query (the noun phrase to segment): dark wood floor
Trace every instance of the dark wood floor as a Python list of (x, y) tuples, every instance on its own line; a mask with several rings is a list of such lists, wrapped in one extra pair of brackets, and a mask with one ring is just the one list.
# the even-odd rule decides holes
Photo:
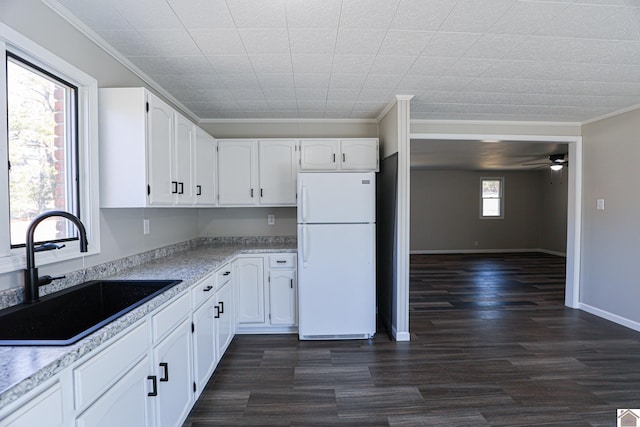
[(509, 254), (505, 255), (420, 255), (411, 257), (410, 325), (412, 342), (396, 343), (380, 331), (372, 341), (299, 342), (296, 335), (237, 336), (184, 426), (242, 425), (465, 426), (616, 426), (616, 408), (640, 408), (640, 334), (583, 312), (564, 307), (564, 258), (542, 254)]

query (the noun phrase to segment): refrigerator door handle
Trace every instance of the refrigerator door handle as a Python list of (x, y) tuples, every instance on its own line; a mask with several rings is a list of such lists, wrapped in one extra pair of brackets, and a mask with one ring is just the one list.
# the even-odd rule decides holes
[(307, 222), (307, 189), (306, 185), (302, 185), (301, 190), (301, 211), (302, 209), (301, 216), (302, 222)]
[(308, 239), (309, 241), (308, 231), (308, 227), (303, 225), (302, 229), (303, 233), (302, 234), (302, 255), (303, 263), (307, 263), (308, 262), (309, 254)]

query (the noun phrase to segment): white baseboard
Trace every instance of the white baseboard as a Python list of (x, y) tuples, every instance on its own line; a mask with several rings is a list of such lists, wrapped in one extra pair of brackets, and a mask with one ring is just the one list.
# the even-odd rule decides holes
[(609, 312), (592, 306), (584, 303), (579, 303), (578, 308), (589, 313), (613, 322), (618, 324), (640, 332), (640, 323)]
[(463, 249), (441, 250), (411, 250), (409, 254), (479, 254), (502, 253), (514, 253), (537, 252), (566, 257), (566, 253), (537, 248), (531, 248), (527, 249)]
[(408, 332), (398, 332), (394, 327), (392, 331), (393, 336), (395, 340), (396, 341), (400, 342), (401, 341), (410, 341), (410, 333)]

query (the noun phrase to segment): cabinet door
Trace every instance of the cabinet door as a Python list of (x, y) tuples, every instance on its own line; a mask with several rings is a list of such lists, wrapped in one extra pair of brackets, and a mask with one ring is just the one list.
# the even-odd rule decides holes
[(218, 173), (219, 205), (223, 206), (242, 205), (253, 205), (257, 204), (259, 196), (257, 193), (256, 183), (257, 177), (256, 173), (257, 169), (257, 141), (251, 140), (220, 140), (218, 143)]
[(171, 107), (148, 92), (147, 97), (148, 106), (147, 121), (147, 167), (149, 191), (149, 205), (171, 205), (174, 201), (174, 195), (172, 191), (172, 165), (174, 130), (174, 112)]
[(193, 184), (192, 171), (192, 166), (194, 158), (194, 140), (195, 126), (188, 120), (175, 112), (176, 119), (175, 124), (176, 129), (175, 134), (175, 147), (174, 151), (175, 161), (174, 176), (172, 182), (173, 187), (172, 190), (176, 192), (175, 203), (185, 205), (193, 204), (195, 200), (195, 188)]
[(153, 425), (150, 419), (148, 404), (149, 400), (156, 398), (147, 396), (152, 390), (151, 382), (147, 379), (149, 366), (149, 360), (146, 356), (131, 369), (116, 383), (105, 392), (102, 396), (77, 418), (76, 427), (141, 427)]
[(371, 139), (341, 140), (341, 170), (367, 171), (378, 171), (378, 140), (373, 138)]
[(68, 425), (70, 421), (65, 422), (63, 402), (63, 391), (58, 381), (54, 385), (50, 386), (43, 391), (34, 396), (31, 392), (29, 397), (25, 396), (21, 399), (24, 403), (15, 411), (5, 418), (0, 419), (0, 426), (7, 427), (30, 427), (44, 425), (46, 420), (46, 426), (61, 426)]
[(185, 319), (177, 328), (153, 348), (153, 363), (152, 372), (157, 378), (157, 394), (155, 398), (156, 427), (181, 425), (190, 410), (192, 400), (191, 357), (191, 326), (189, 320)]
[(216, 345), (215, 340), (214, 317), (216, 310), (214, 310), (216, 302), (212, 295), (193, 315), (194, 330), (193, 335), (194, 361), (194, 371), (196, 386), (196, 397), (200, 394), (206, 385), (210, 376), (214, 369), (217, 360)]
[(216, 346), (218, 357), (221, 358), (233, 338), (235, 329), (235, 325), (233, 309), (234, 308), (233, 293), (233, 288), (230, 282), (229, 282), (218, 290), (216, 296), (216, 306), (218, 307), (216, 310)]
[(194, 187), (195, 185), (195, 199), (197, 205), (216, 205), (215, 183), (216, 179), (216, 142), (214, 138), (200, 128), (196, 128), (196, 137), (194, 166), (195, 170)]
[(296, 293), (295, 273), (293, 270), (270, 270), (270, 323), (273, 325), (295, 325), (296, 321), (297, 291)]
[(338, 166), (337, 158), (338, 154), (339, 140), (323, 139), (314, 140), (312, 139), (307, 139), (300, 142), (300, 170), (337, 170)]
[(296, 205), (296, 177), (298, 168), (297, 165), (297, 141), (283, 141), (259, 141), (259, 163), (260, 203), (264, 205)]
[(264, 296), (264, 275), (263, 258), (241, 258), (237, 260), (235, 264), (236, 268), (235, 276), (237, 281), (238, 299), (238, 315), (237, 317), (238, 323), (265, 323)]

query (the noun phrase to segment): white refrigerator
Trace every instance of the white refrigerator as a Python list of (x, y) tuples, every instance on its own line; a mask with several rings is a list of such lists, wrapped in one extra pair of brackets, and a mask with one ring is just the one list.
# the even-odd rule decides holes
[(372, 338), (376, 330), (375, 213), (375, 173), (298, 173), (298, 207), (297, 211), (298, 235), (299, 339), (304, 340), (355, 339)]

